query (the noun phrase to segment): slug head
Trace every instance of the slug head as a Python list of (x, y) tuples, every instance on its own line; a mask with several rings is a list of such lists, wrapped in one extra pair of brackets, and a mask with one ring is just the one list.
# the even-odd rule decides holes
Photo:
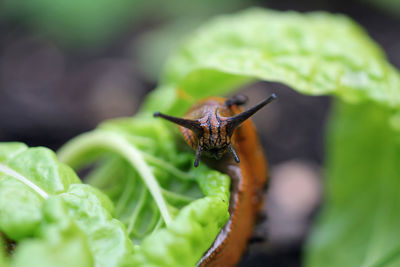
[[(265, 99), (256, 105), (243, 112), (231, 117), (224, 117), (219, 114), (218, 108), (215, 110), (207, 112), (204, 116), (196, 120), (176, 117), (163, 114), (159, 112), (154, 112), (154, 117), (160, 117), (179, 125), (192, 131), (192, 132), (196, 137), (197, 142), (196, 157), (194, 164), (196, 168), (199, 163), (200, 157), (203, 152), (208, 156), (219, 160), (228, 150), (232, 155), (237, 163), (241, 162), (231, 143), (231, 138), (236, 128), (263, 107), (275, 99), (277, 95), (273, 94), (271, 96)], [(232, 105), (226, 101), (225, 105), (229, 107)]]

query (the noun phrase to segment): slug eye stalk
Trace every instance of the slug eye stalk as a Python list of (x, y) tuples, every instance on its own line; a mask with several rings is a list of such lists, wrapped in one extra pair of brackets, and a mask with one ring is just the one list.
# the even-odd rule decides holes
[(230, 117), (227, 119), (228, 123), (227, 128), (231, 131), (232, 131), (242, 123), (253, 115), (265, 106), (273, 101), (277, 98), (276, 94), (273, 93), (272, 95), (266, 98), (254, 106), (243, 112), (234, 116)]
[(158, 112), (154, 112), (153, 116), (156, 117), (160, 117), (164, 119), (169, 121), (198, 133), (202, 131), (202, 129), (199, 122), (195, 120), (180, 118), (168, 115)]

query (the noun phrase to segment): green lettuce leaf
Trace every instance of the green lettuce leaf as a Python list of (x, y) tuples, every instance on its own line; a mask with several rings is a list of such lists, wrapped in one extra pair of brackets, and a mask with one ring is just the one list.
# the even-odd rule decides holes
[(0, 215), (0, 228), (7, 236), (16, 241), (27, 236), (33, 235), (35, 230), (42, 220), (42, 202), (51, 195), (63, 193), (67, 190), (70, 184), (80, 182), (72, 170), (65, 165), (59, 164), (53, 152), (42, 148), (35, 148), (29, 149), (24, 144), (18, 143), (1, 143), (0, 146)]
[(94, 266), (94, 261), (85, 235), (76, 225), (69, 215), (65, 205), (61, 199), (55, 198), (45, 202), (43, 206), (43, 218), (36, 238), (23, 241), (20, 243), (11, 260), (11, 267), (36, 266), (46, 267), (57, 266), (80, 266), (78, 267)]
[(75, 266), (120, 266), (127, 256), (133, 254), (133, 245), (128, 238), (125, 228), (122, 223), (112, 217), (114, 208), (112, 203), (103, 193), (91, 186), (82, 184), (79, 179), (70, 167), (58, 162), (54, 153), (50, 150), (42, 147), (30, 148), (20, 143), (0, 143), (0, 231), (10, 239), (17, 242), (17, 248), (11, 260), (11, 266), (55, 266), (59, 264), (67, 266), (71, 264)]
[(161, 120), (137, 118), (123, 118), (106, 122), (93, 131), (74, 138), (57, 153), (62, 161), (77, 169), (87, 166), (93, 166), (85, 182), (97, 187), (107, 194), (115, 205), (115, 215), (126, 226), (129, 237), (136, 246), (135, 252), (124, 260), (127, 266), (194, 266), (213, 242), (218, 233), (228, 219), (229, 187), (229, 178), (204, 166), (194, 170), (192, 153), (178, 148), (173, 132)]
[(396, 70), (389, 64), (380, 48), (372, 41), (361, 27), (345, 16), (319, 12), (304, 14), (293, 12), (282, 12), (258, 9), (251, 9), (234, 15), (217, 17), (190, 35), (182, 45), (166, 64), (160, 87), (151, 94), (144, 106), (145, 111), (161, 110), (175, 114), (182, 114), (196, 100), (203, 97), (227, 93), (249, 82), (260, 80), (281, 82), (290, 86), (299, 92), (312, 95), (331, 94), (339, 96), (347, 101), (356, 102), (370, 99), (392, 108), (400, 103), (400, 79)]
[(229, 201), (229, 181), (226, 176), (214, 171), (206, 171), (202, 170), (197, 174), (199, 178), (199, 184), (206, 197), (194, 201), (182, 209), (176, 218), (168, 227), (157, 232), (144, 239), (142, 244), (138, 248), (130, 262), (130, 266), (194, 266), (204, 253), (210, 246), (213, 242), (216, 236), (225, 223), (229, 216), (227, 209)]
[(327, 146), (328, 152), (326, 177), (328, 178), (326, 188), (326, 204), (308, 244), (307, 251), (306, 266), (399, 266), (400, 262), (400, 230), (398, 226), (400, 221), (400, 196), (398, 190), (400, 183), (400, 146), (399, 131), (393, 128), (389, 121), (393, 116), (393, 111), (368, 103), (360, 105), (351, 105), (343, 103), (338, 103), (334, 110), (333, 119), (328, 127)]

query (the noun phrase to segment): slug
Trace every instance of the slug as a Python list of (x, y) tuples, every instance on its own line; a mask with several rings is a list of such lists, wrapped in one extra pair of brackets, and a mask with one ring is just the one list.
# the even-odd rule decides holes
[(254, 106), (243, 112), (240, 107), (247, 101), (247, 97), (237, 95), (231, 98), (213, 97), (201, 100), (194, 105), (182, 119), (157, 112), (153, 113), (155, 117), (160, 117), (179, 125), (185, 141), (196, 151), (194, 166), (198, 167), (201, 155), (205, 154), (204, 160), (213, 167), (231, 176), (231, 193), (229, 210), (230, 218), (218, 235), (213, 244), (198, 262), (198, 266), (236, 266), (246, 248), (253, 231), (253, 227), (262, 203), (263, 189), (267, 179), (267, 169), (266, 158), (259, 141), (255, 126), (248, 118), (275, 99), (277, 95), (273, 94)]

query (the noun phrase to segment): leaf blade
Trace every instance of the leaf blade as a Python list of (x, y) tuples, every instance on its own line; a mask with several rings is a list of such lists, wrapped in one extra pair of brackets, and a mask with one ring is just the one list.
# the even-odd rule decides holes
[(328, 148), (331, 152), (327, 160), (327, 205), (320, 217), (308, 243), (306, 260), (307, 266), (319, 266), (323, 262), (329, 262), (329, 266), (380, 266), (380, 263), (389, 257), (389, 261), (398, 262), (399, 258), (394, 255), (390, 256), (394, 251), (398, 251), (399, 244), (398, 240), (400, 215), (396, 211), (400, 206), (400, 199), (396, 188), (400, 185), (400, 174), (399, 161), (400, 145), (397, 131), (393, 129), (389, 122), (393, 112), (373, 104), (355, 105), (340, 103), (335, 110), (335, 115), (328, 132)]
[[(315, 95), (330, 94), (336, 95), (350, 102), (365, 101), (369, 99), (390, 107), (394, 107), (400, 105), (400, 77), (396, 69), (388, 63), (382, 50), (372, 41), (361, 27), (345, 16), (319, 12), (303, 14), (295, 12), (282, 12), (255, 8), (233, 15), (221, 16), (211, 21), (189, 36), (178, 51), (171, 56), (166, 66), (159, 90), (155, 92), (159, 97), (150, 97), (144, 105), (143, 112), (158, 110), (175, 114), (182, 114), (197, 98), (232, 92), (236, 88), (254, 80), (261, 80), (281, 82), (305, 94)], [(170, 104), (163, 103), (161, 96), (169, 99)]]

